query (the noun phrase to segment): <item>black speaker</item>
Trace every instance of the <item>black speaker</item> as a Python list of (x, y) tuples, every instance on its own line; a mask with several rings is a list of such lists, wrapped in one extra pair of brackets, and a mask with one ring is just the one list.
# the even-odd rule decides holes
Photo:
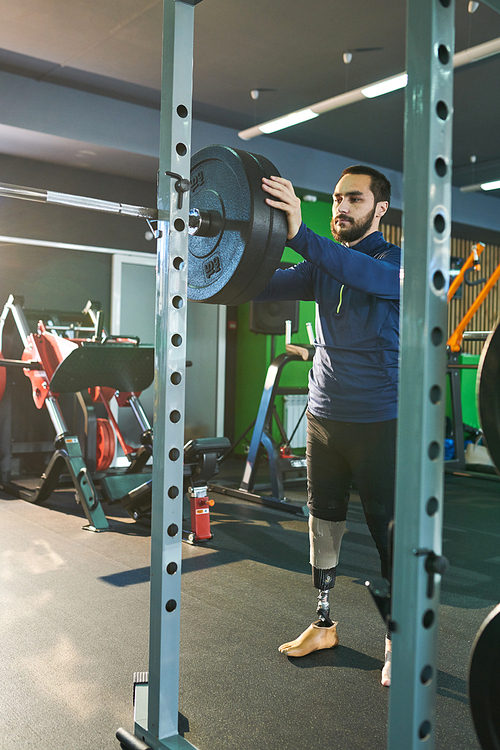
[(285, 335), (285, 320), (292, 320), (292, 333), (298, 332), (299, 318), (299, 300), (291, 300), (289, 301), (250, 302), (250, 308), (249, 327), (250, 331), (257, 333)]

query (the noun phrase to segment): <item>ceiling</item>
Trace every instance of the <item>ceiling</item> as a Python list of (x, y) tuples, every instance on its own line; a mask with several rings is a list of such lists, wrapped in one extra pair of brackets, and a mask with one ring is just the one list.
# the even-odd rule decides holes
[[(405, 0), (273, 0), (202, 0), (195, 9), (194, 96), (193, 111), (195, 118), (240, 130), (384, 78), (405, 71)], [(160, 92), (162, 0), (0, 0), (0, 70), (136, 103), (159, 109)], [(366, 161), (387, 168), (402, 171), (404, 93), (400, 91), (326, 113), (312, 121), (266, 136)], [(498, 136), (500, 55), (455, 70), (454, 103), (453, 182), (460, 186), (500, 177), (500, 140)], [(75, 160), (67, 143), (25, 129), (5, 128), (0, 123), (0, 151), (74, 164)], [(456, 52), (500, 36), (500, 15), (481, 2), (475, 14), (468, 13), (468, 0), (456, 0)], [(123, 166), (123, 152), (101, 154), (100, 167), (113, 172), (113, 158)], [(141, 156), (131, 155), (129, 170), (139, 175)], [(257, 141), (242, 142), (242, 147), (257, 150)], [(352, 61), (345, 65), (342, 53), (352, 52)], [(258, 99), (251, 98), (250, 90), (260, 89)], [(74, 147), (85, 151), (80, 142)]]

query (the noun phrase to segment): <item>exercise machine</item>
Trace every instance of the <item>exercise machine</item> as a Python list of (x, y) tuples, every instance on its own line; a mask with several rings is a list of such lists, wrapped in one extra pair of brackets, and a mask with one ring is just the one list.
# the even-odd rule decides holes
[[(474, 271), (480, 271), (480, 256), (485, 248), (485, 243), (479, 242), (474, 244), (470, 253), (450, 287), (447, 294), (447, 303), (451, 301), (463, 282), (471, 287), (485, 284), (447, 340), (447, 367), (446, 371), (450, 388), (452, 416), (451, 421), (451, 439), (453, 440), (454, 456), (446, 460), (444, 465), (446, 473), (465, 473), (468, 467), (465, 454), (465, 434), (476, 442), (482, 438), (482, 430), (463, 424), (461, 381), (461, 371), (469, 369), (478, 370), (476, 391), (480, 388), (478, 364), (469, 364), (460, 362), (460, 356), (462, 352), (462, 341), (473, 341), (486, 342), (491, 335), (493, 331), (465, 331), (467, 326), (486, 298), (500, 277), (500, 264), (498, 264), (488, 279), (484, 278), (477, 278), (471, 281), (470, 274)], [(484, 471), (483, 465), (480, 469)]]
[[(154, 372), (154, 352), (152, 346), (141, 346), (137, 338), (109, 336), (102, 324), (102, 312), (89, 303), (81, 314), (84, 321), (88, 315), (93, 325), (77, 322), (54, 323), (52, 314), (47, 322), (38, 320), (36, 333), (31, 333), (24, 310), (24, 300), (11, 294), (4, 306), (0, 319), (0, 347), (3, 347), (3, 332), (8, 319), (11, 315), (24, 349), (20, 359), (1, 359), (1, 369), (21, 368), (30, 382), (32, 398), (37, 410), (46, 410), (55, 431), (54, 451), (35, 488), (31, 490), (12, 480), (10, 466), (3, 470), (0, 485), (4, 491), (33, 503), (44, 503), (57, 486), (63, 473), (67, 473), (75, 489), (77, 502), (81, 505), (88, 521), (87, 529), (95, 531), (107, 530), (109, 525), (101, 505), (95, 480), (100, 481), (104, 496), (113, 501), (113, 480), (121, 485), (120, 495), (124, 495), (122, 475), (127, 475), (126, 483), (131, 487), (130, 476), (140, 474), (152, 455), (152, 430), (139, 399), (140, 393), (152, 383)], [(119, 407), (130, 407), (140, 427), (140, 445), (135, 449), (125, 442), (111, 407), (112, 400)], [(80, 430), (70, 429), (60, 404), (60, 394), (71, 394), (80, 418)], [(105, 473), (109, 470), (115, 454), (115, 434), (128, 461), (127, 469), (106, 479)], [(106, 417), (96, 417), (94, 403), (104, 406)], [(140, 481), (132, 476), (132, 484)]]
[[(214, 505), (214, 501), (208, 496), (208, 481), (218, 473), (221, 459), (231, 447), (227, 437), (219, 438), (203, 438), (191, 440), (184, 446), (184, 474), (183, 489), (184, 497), (189, 497), (190, 513), (190, 525), (185, 524), (182, 532), (184, 540), (192, 544), (197, 544), (211, 540), (213, 535), (210, 529), (210, 508)], [(120, 501), (130, 515), (137, 521), (151, 525), (152, 480), (148, 480), (122, 497)]]
[[(258, 412), (255, 422), (242, 480), (239, 489), (211, 483), (210, 488), (214, 491), (294, 513), (308, 514), (307, 506), (294, 504), (285, 496), (285, 483), (294, 482), (305, 483), (306, 460), (304, 456), (294, 455), (290, 448), (293, 432), (288, 438), (276, 408), (275, 401), (277, 395), (305, 395), (308, 391), (307, 387), (280, 387), (279, 382), (285, 366), (292, 362), (301, 361), (312, 362), (314, 354), (314, 337), (311, 323), (307, 324), (309, 344), (292, 344), (291, 339), (291, 320), (285, 322), (285, 351), (274, 358), (268, 369)], [(256, 485), (258, 468), (265, 451), (267, 456), (270, 479), (270, 485)], [(275, 422), (281, 439), (279, 445), (273, 436), (273, 426)], [(305, 416), (305, 407), (294, 431)], [(263, 494), (267, 489), (271, 489), (271, 494)]]

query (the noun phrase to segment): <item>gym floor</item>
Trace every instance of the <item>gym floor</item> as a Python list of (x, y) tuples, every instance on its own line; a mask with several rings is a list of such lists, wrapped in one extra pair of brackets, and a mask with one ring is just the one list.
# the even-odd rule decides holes
[[(277, 652), (280, 643), (297, 636), (314, 619), (315, 601), (308, 561), (307, 518), (214, 493), (215, 504), (211, 514), (214, 539), (206, 546), (183, 545), (180, 710), (180, 729), (198, 750), (310, 750), (322, 748), (385, 750), (389, 689), (380, 686), (384, 636), (383, 623), (363, 582), (379, 575), (376, 551), (367, 531), (357, 495), (352, 496), (337, 585), (331, 597), (333, 617), (339, 621), (340, 646), (295, 660)], [(103, 506), (115, 531), (96, 535), (81, 529), (85, 520), (71, 492), (59, 490), (41, 507), (0, 494), (1, 609), (2, 657), (0, 749), (109, 750), (120, 747), (114, 736), (118, 726), (133, 731), (132, 673), (148, 669), (150, 531), (135, 523), (116, 505)], [(474, 636), (485, 617), (500, 600), (500, 481), (450, 476), (446, 478), (444, 552), (452, 564), (442, 583), (436, 741), (437, 750), (475, 750), (479, 748), (467, 705), (467, 668)], [(236, 461), (224, 465), (218, 481), (228, 483), (241, 479), (243, 464)], [(304, 490), (287, 493), (295, 502), (305, 502)]]

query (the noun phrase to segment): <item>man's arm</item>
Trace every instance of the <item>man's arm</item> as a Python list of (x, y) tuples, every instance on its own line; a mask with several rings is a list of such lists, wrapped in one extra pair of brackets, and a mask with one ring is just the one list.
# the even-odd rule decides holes
[(385, 298), (395, 299), (399, 298), (400, 290), (400, 248), (390, 244), (384, 258), (372, 257), (353, 248), (346, 247), (324, 237), (318, 235), (302, 224), (297, 235), (288, 244), (307, 261), (341, 283), (355, 289)]
[(303, 262), (286, 269), (278, 269), (274, 274), (267, 286), (258, 296), (254, 298), (254, 301), (287, 300), (298, 300), (309, 301), (314, 300), (314, 289), (311, 274), (312, 268), (310, 264)]

